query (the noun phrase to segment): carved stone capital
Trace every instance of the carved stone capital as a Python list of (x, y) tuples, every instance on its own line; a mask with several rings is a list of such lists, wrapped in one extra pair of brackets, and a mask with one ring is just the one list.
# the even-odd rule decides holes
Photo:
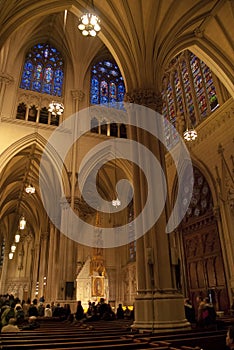
[(81, 90), (71, 90), (72, 97), (74, 100), (78, 99), (78, 101), (82, 101), (85, 95), (83, 91)]
[(5, 83), (6, 85), (10, 84), (14, 82), (14, 78), (8, 74), (3, 72), (0, 72), (0, 83)]
[(135, 90), (126, 93), (124, 98), (124, 102), (129, 103), (133, 103), (145, 106), (150, 108), (160, 113), (161, 115), (162, 109), (162, 99), (161, 94), (157, 94), (154, 90), (150, 89), (137, 89), (139, 90)]

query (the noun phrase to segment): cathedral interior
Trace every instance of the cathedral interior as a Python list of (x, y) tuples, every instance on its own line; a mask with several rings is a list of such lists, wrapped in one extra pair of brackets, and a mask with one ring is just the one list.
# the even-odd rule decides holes
[[(190, 327), (184, 315), (184, 298), (189, 298), (195, 306), (197, 296), (209, 297), (218, 312), (228, 313), (234, 297), (234, 81), (234, 0), (70, 0), (32, 1), (22, 0), (0, 2), (0, 27), (0, 293), (16, 295), (21, 299), (45, 297), (48, 302), (70, 303), (74, 308), (80, 299), (85, 307), (89, 302), (105, 298), (115, 308), (120, 303), (135, 309), (135, 327), (141, 329), (165, 329)], [(81, 16), (93, 12), (101, 21), (95, 22), (97, 33), (87, 31), (82, 33)]]

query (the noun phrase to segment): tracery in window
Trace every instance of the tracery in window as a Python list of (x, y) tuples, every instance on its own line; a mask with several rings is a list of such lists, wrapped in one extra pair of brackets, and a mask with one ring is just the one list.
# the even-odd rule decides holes
[(91, 72), (91, 78), (90, 101), (91, 104), (97, 104), (106, 105), (112, 108), (119, 108), (117, 109), (123, 108), (123, 100), (125, 92), (124, 82), (118, 67), (116, 63), (112, 60), (104, 60), (97, 63), (92, 67)]
[(217, 94), (213, 79), (213, 75), (208, 66), (191, 52), (187, 50), (173, 59), (167, 73), (163, 79), (162, 99), (163, 103), (162, 113), (165, 119), (165, 135), (166, 143), (169, 148), (176, 144), (178, 140), (175, 129), (171, 128), (170, 124), (177, 128), (181, 134), (185, 130), (187, 117), (192, 127), (197, 125), (214, 111), (219, 105)]
[(20, 88), (24, 89), (61, 97), (63, 84), (64, 74), (63, 66), (64, 66), (63, 58), (57, 49), (53, 47), (48, 43), (44, 43), (35, 45), (26, 55), (25, 62), (21, 79)]
[[(123, 99), (124, 101), (125, 89), (124, 82), (118, 67), (114, 60), (104, 60), (99, 62), (92, 66), (91, 73), (90, 96), (90, 103), (95, 106), (96, 104), (113, 108), (122, 109), (124, 108)], [(97, 117), (93, 117), (91, 121), (91, 132), (100, 134), (108, 136), (127, 138), (127, 129), (126, 125), (117, 123), (110, 121), (103, 121), (101, 118), (100, 121)]]
[(198, 168), (194, 167), (194, 177), (193, 192), (191, 200), (188, 207), (187, 194), (190, 189), (184, 186), (181, 196), (182, 196), (181, 201), (182, 205), (188, 208), (184, 217), (183, 222), (187, 222), (189, 218), (195, 218), (206, 214), (207, 212), (212, 210), (213, 206), (212, 195), (208, 184), (205, 178)]

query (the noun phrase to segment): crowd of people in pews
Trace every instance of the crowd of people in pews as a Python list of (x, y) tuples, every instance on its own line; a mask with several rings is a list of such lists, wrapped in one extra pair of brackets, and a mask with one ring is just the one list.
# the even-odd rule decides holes
[(127, 306), (124, 311), (122, 304), (119, 304), (118, 308), (117, 308), (116, 312), (114, 312), (110, 304), (111, 303), (106, 303), (104, 298), (100, 298), (100, 300), (97, 304), (94, 302), (89, 302), (88, 308), (86, 313), (85, 314), (84, 310), (80, 300), (77, 304), (77, 309), (75, 315), (75, 319), (78, 321), (86, 322), (90, 321), (103, 320), (126, 319), (134, 319), (134, 311), (129, 309)]
[(208, 297), (203, 298), (199, 295), (196, 299), (197, 305), (197, 312), (189, 299), (184, 299), (184, 304), (185, 316), (190, 323), (196, 325), (196, 327), (201, 328), (206, 328), (216, 324), (216, 317), (217, 317), (214, 305), (211, 303)]
[(131, 312), (127, 306), (125, 311), (120, 303), (115, 314), (110, 304), (105, 302), (104, 298), (100, 298), (99, 303), (89, 302), (87, 311), (85, 311), (80, 300), (77, 303), (76, 313), (72, 313), (69, 303), (62, 306), (58, 302), (56, 305), (53, 301), (50, 303), (46, 303), (43, 295), (39, 300), (36, 298), (31, 301), (30, 299), (20, 301), (20, 299), (8, 294), (6, 295), (0, 295), (0, 318), (1, 316), (0, 326), (1, 332), (16, 332), (20, 330), (29, 330), (38, 328), (40, 325), (37, 318), (46, 318), (51, 317), (73, 323), (82, 322), (82, 323), (91, 321), (100, 320), (129, 319), (134, 319), (133, 309)]

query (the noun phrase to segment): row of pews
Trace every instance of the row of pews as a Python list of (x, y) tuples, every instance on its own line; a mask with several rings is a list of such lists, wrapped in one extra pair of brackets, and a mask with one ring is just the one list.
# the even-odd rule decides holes
[(88, 350), (109, 349), (116, 350), (120, 349), (133, 350), (137, 349), (144, 350), (148, 349), (163, 350), (226, 350), (225, 343), (226, 329), (212, 330), (204, 330), (200, 331), (196, 330), (164, 333), (157, 334), (147, 333), (139, 333), (131, 328), (131, 324), (129, 320), (98, 321), (84, 324), (63, 322), (52, 319), (42, 319), (40, 321), (40, 328), (28, 331), (23, 330), (18, 333), (1, 333), (1, 338), (0, 349), (3, 350), (67, 350)]

